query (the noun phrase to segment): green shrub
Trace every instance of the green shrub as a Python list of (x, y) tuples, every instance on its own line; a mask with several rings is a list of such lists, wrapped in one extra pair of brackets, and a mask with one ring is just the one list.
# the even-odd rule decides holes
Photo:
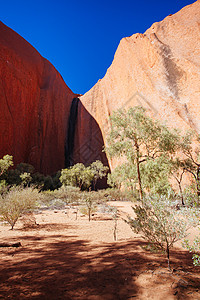
[(114, 188), (110, 188), (106, 190), (108, 196), (107, 197), (108, 200), (111, 201), (124, 201), (128, 200), (129, 197), (127, 195), (125, 191)]
[(78, 204), (79, 203), (81, 198), (82, 198), (82, 193), (78, 187), (66, 186), (62, 185), (64, 186), (61, 187), (57, 190), (52, 191), (48, 190), (49, 191), (43, 191), (42, 193), (44, 197), (43, 196), (42, 204), (47, 206), (49, 207), (52, 200), (56, 199), (60, 199), (65, 203), (74, 203)]
[(188, 233), (188, 229), (198, 224), (196, 217), (193, 210), (188, 208), (184, 207), (178, 210), (174, 208), (174, 203), (170, 199), (165, 196), (158, 197), (154, 196), (154, 198), (146, 198), (142, 205), (136, 205), (133, 209), (136, 216), (134, 219), (130, 218), (127, 222), (131, 227), (134, 232), (138, 234), (142, 234), (143, 238), (147, 240), (153, 247), (166, 253), (168, 261), (168, 266), (170, 269), (170, 249), (173, 247), (174, 243), (180, 240), (185, 237)]
[(183, 195), (184, 197), (186, 206), (190, 206), (191, 207), (195, 206), (195, 207), (199, 206), (199, 199), (197, 193), (196, 188), (194, 184), (191, 185), (185, 188)]
[(1, 194), (0, 199), (0, 216), (1, 214), (3, 220), (7, 222), (11, 225), (11, 229), (13, 229), (18, 219), (21, 215), (31, 211), (32, 210), (37, 206), (37, 202), (41, 196), (38, 191), (39, 190), (31, 188), (13, 187), (6, 194), (2, 196)]
[(190, 244), (188, 240), (185, 240), (183, 243), (183, 247), (187, 248), (192, 254), (193, 252), (193, 256), (192, 257), (194, 266), (200, 266), (200, 235), (198, 236), (196, 236), (192, 244)]

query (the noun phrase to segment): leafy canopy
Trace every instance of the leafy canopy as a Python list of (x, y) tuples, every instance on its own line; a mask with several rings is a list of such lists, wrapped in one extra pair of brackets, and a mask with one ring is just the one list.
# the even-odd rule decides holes
[(71, 167), (68, 169), (63, 169), (61, 172), (60, 180), (63, 185), (66, 185), (77, 186), (81, 189), (84, 188), (88, 188), (91, 184), (92, 181), (94, 177), (94, 175), (90, 168), (91, 167), (85, 167), (84, 164), (80, 163), (77, 163), (77, 164), (72, 167)]
[(169, 186), (167, 173), (169, 173), (168, 162), (178, 150), (180, 147), (180, 135), (178, 131), (174, 129), (170, 129), (166, 126), (151, 118), (145, 113), (145, 109), (141, 107), (135, 107), (128, 110), (129, 111), (119, 110), (113, 113), (111, 117), (111, 131), (108, 140), (108, 145), (106, 149), (107, 154), (111, 157), (122, 157), (126, 164), (123, 165), (123, 170), (126, 165), (129, 169), (131, 165), (132, 181), (136, 180), (138, 185), (141, 201), (143, 197), (143, 189), (151, 190), (154, 186), (155, 192), (162, 193), (164, 190), (166, 193)]

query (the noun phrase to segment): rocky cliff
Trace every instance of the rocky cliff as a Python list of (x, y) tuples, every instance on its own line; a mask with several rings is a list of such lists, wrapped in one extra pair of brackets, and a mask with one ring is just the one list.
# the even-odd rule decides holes
[[(67, 139), (70, 109), (72, 101), (75, 96), (73, 92), (67, 87), (62, 78), (50, 62), (43, 58), (31, 45), (15, 32), (0, 22), (0, 158), (6, 154), (13, 155), (15, 164), (22, 162), (30, 163), (39, 171), (46, 174), (51, 174), (60, 169), (65, 167), (66, 156), (65, 149)], [(103, 142), (100, 130), (96, 122), (80, 103), (79, 107), (77, 124), (75, 124), (74, 151), (73, 163), (78, 162), (79, 158), (85, 163), (93, 161), (98, 157), (105, 156), (102, 152)], [(91, 149), (91, 141), (100, 140), (98, 147), (94, 144)], [(92, 129), (88, 129), (88, 124), (92, 125)]]
[(126, 38), (122, 39), (115, 54), (113, 62), (103, 79), (99, 81), (94, 87), (81, 98), (83, 104), (98, 123), (102, 131), (105, 142), (109, 128), (109, 117), (113, 110), (123, 107), (141, 105), (148, 109), (154, 117), (166, 121), (170, 126), (174, 126), (183, 129), (188, 128), (192, 128), (200, 132), (200, 121), (199, 117), (200, 111), (200, 2), (198, 1), (193, 4), (185, 7), (177, 13), (166, 17), (163, 21), (154, 24), (143, 34), (138, 33)]
[[(122, 39), (116, 52), (113, 62), (103, 79), (99, 81), (93, 88), (72, 105), (72, 101), (76, 96), (66, 85), (60, 75), (50, 63), (45, 59), (28, 43), (21, 37), (0, 22), (0, 157), (6, 154), (14, 155), (15, 163), (26, 162), (32, 164), (41, 172), (50, 174), (68, 165), (78, 162), (89, 163), (98, 159), (107, 164), (106, 156), (102, 153), (103, 139), (105, 142), (110, 127), (109, 117), (117, 108), (141, 105), (148, 109), (153, 117), (166, 121), (169, 125), (183, 129), (192, 128), (200, 133), (200, 122), (199, 118), (200, 106), (200, 2), (198, 1), (173, 15), (166, 17), (163, 21), (154, 24), (143, 34), (138, 34)], [(70, 110), (76, 117), (75, 122), (70, 115)], [(69, 131), (70, 120), (74, 123)]]

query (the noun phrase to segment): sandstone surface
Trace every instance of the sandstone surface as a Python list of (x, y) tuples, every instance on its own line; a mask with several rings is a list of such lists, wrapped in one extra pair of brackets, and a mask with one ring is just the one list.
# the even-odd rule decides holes
[(60, 75), (51, 64), (38, 53), (31, 45), (15, 32), (0, 22), (0, 123), (0, 157), (6, 154), (13, 155), (15, 163), (26, 162), (32, 164), (38, 170), (45, 173), (52, 173), (64, 166), (64, 144), (66, 133), (69, 110), (74, 94), (66, 85)]
[(116, 52), (112, 63), (103, 79), (99, 80), (93, 88), (80, 98), (83, 104), (99, 125), (102, 131), (103, 137), (105, 142), (110, 127), (109, 118), (113, 111), (119, 108), (133, 106), (141, 105), (150, 111), (153, 117), (166, 121), (169, 126), (177, 127), (182, 129), (193, 128), (200, 133), (200, 121), (199, 117), (200, 111), (200, 2), (198, 1), (190, 5), (185, 7), (176, 14), (168, 16), (162, 21), (154, 24), (143, 34), (138, 33), (126, 38), (122, 39)]
[[(70, 109), (73, 98), (76, 96), (67, 86), (60, 75), (50, 62), (41, 56), (31, 45), (15, 32), (0, 21), (0, 157), (6, 154), (13, 155), (15, 164), (22, 162), (30, 163), (39, 171), (45, 174), (51, 174), (65, 167), (65, 147)], [(74, 164), (80, 160), (84, 163), (92, 162), (102, 156), (103, 140), (98, 125), (80, 103), (77, 123), (74, 150), (75, 148), (75, 157), (73, 160)], [(99, 140), (100, 144), (96, 145)]]

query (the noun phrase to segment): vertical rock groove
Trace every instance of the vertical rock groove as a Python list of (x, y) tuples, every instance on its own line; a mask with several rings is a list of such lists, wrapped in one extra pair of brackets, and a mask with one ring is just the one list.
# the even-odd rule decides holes
[(79, 98), (74, 98), (72, 101), (71, 105), (69, 118), (68, 125), (67, 136), (65, 144), (65, 167), (68, 167), (72, 165), (73, 163), (73, 156), (74, 146), (75, 132), (77, 120), (78, 110), (78, 106), (80, 101)]

